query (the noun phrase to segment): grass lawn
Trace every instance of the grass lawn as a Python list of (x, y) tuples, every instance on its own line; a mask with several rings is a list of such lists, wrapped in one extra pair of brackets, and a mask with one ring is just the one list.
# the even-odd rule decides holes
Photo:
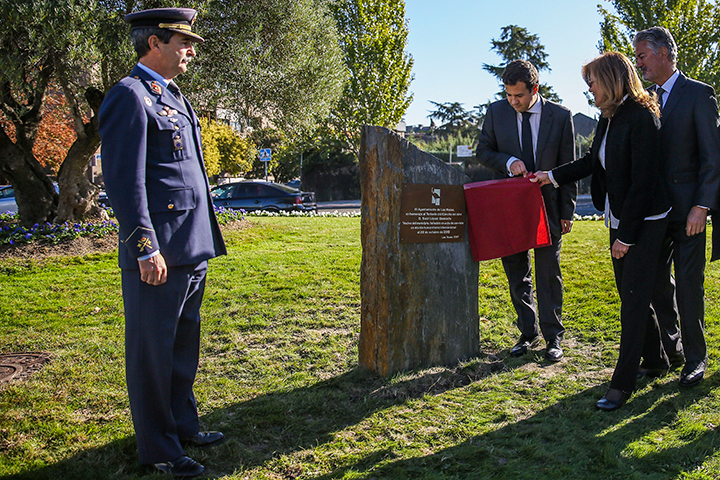
[[(566, 358), (558, 364), (546, 365), (540, 349), (518, 360), (507, 355), (518, 334), (500, 261), (483, 262), (480, 266), (481, 355), (455, 366), (408, 372), (385, 380), (360, 369), (356, 363), (360, 315), (359, 273), (361, 258), (360, 218), (310, 218), (252, 217), (253, 228), (225, 231), (230, 255), (211, 261), (204, 306), (201, 363), (195, 388), (203, 427), (224, 431), (227, 442), (210, 449), (188, 449), (188, 454), (209, 468), (203, 478), (244, 479), (579, 479), (720, 479), (720, 415), (719, 334), (720, 262), (708, 265), (706, 284), (707, 320), (710, 366), (707, 379), (695, 388), (679, 390), (676, 373), (651, 381), (643, 380), (627, 405), (616, 412), (597, 412), (593, 404), (605, 393), (617, 355), (619, 303), (613, 282), (606, 228), (598, 221), (577, 222), (564, 241), (562, 260), (565, 283)], [(124, 327), (116, 253), (31, 260), (0, 259), (0, 353), (39, 351), (52, 353), (52, 362), (25, 381), (7, 385), (0, 390), (0, 477), (23, 479), (110, 479), (159, 478), (138, 465), (124, 378)]]

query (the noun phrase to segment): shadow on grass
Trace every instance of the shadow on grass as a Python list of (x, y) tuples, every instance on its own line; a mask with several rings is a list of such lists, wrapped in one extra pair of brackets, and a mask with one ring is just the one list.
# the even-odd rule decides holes
[[(508, 371), (508, 366), (491, 354), (465, 365), (414, 375), (406, 373), (407, 380), (383, 379), (361, 368), (357, 368), (344, 374), (306, 387), (264, 395), (213, 412), (201, 418), (201, 425), (210, 429), (218, 429), (225, 433), (226, 441), (218, 446), (206, 449), (189, 448), (187, 454), (207, 466), (208, 470), (202, 478), (217, 478), (265, 464), (285, 454), (305, 449), (311, 449), (334, 439), (334, 433), (359, 422), (378, 411), (427, 395), (438, 395), (453, 389), (465, 386), (501, 371)], [(38, 468), (30, 467), (22, 473), (2, 478), (17, 480), (49, 480), (154, 478), (154, 474), (138, 464), (134, 436), (129, 436), (99, 448), (85, 451), (54, 464)], [(388, 452), (380, 453), (376, 452), (367, 457), (380, 461)], [(283, 478), (295, 478), (293, 472), (283, 472)], [(516, 368), (522, 365), (519, 361), (510, 368)]]
[[(675, 375), (634, 397), (622, 408), (613, 412), (603, 412), (594, 408), (594, 404), (608, 388), (608, 384), (591, 388), (563, 399), (526, 419), (469, 439), (453, 447), (440, 450), (431, 455), (407, 459), (395, 460), (392, 452), (371, 452), (362, 460), (341, 467), (330, 473), (312, 478), (323, 480), (341, 478), (346, 475), (354, 479), (432, 480), (529, 479), (675, 479), (683, 472), (691, 472), (700, 466), (720, 448), (720, 439), (713, 425), (694, 425), (681, 432), (662, 432), (675, 424), (679, 412), (691, 407), (696, 402), (711, 395), (712, 391), (720, 386), (720, 375), (713, 374), (699, 385), (690, 389), (679, 389)], [(667, 447), (663, 435), (674, 436), (672, 446)]]

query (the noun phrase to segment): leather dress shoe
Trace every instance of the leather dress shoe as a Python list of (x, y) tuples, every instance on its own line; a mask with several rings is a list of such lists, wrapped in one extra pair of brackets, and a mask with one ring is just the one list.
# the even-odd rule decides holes
[(200, 475), (206, 469), (203, 465), (186, 456), (182, 456), (170, 462), (161, 463), (157, 463), (152, 466), (159, 471), (177, 477), (194, 477)]
[(530, 348), (538, 347), (540, 341), (538, 336), (532, 337), (528, 337), (522, 334), (519, 339), (516, 343), (511, 350), (510, 355), (513, 357), (519, 357), (525, 355)]
[(681, 373), (679, 383), (681, 387), (691, 387), (698, 384), (703, 380), (707, 364), (707, 360), (694, 364), (686, 364)]
[(191, 446), (204, 447), (219, 443), (224, 440), (224, 436), (221, 432), (213, 431), (208, 432), (200, 432), (192, 437), (184, 439), (180, 439), (180, 443), (184, 446)]
[(545, 359), (551, 362), (558, 362), (563, 358), (564, 354), (560, 344), (561, 344), (561, 340), (558, 337), (546, 343)]
[(607, 394), (596, 403), (596, 407), (601, 410), (606, 411), (611, 411), (616, 410), (622, 406), (626, 402), (630, 395), (629, 393), (620, 390), (620, 397), (615, 400), (610, 400), (607, 398)]

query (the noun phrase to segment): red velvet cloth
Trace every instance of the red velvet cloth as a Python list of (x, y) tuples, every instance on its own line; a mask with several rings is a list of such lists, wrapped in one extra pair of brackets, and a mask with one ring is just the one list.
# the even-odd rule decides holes
[(479, 261), (499, 258), (538, 247), (551, 245), (551, 239), (545, 206), (539, 185), (530, 181), (529, 178), (517, 177), (505, 179), (464, 184), (469, 226), (469, 239), (474, 260)]

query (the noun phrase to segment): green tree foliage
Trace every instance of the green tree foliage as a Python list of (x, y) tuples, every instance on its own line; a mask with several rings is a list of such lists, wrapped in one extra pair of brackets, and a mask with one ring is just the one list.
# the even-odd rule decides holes
[(615, 14), (599, 5), (598, 9), (603, 17), (601, 25), (601, 39), (598, 46), (601, 52), (615, 50), (634, 58), (632, 38), (636, 32), (654, 26), (664, 26), (672, 33), (678, 47), (678, 68), (689, 76), (714, 86), (717, 91), (720, 85), (720, 3), (710, 0), (609, 0), (615, 10)]
[[(492, 48), (504, 61), (499, 65), (483, 64), (483, 69), (496, 76), (500, 83), (501, 91), (496, 94), (500, 98), (505, 98), (505, 93), (501, 79), (505, 66), (513, 60), (521, 59), (530, 61), (540, 72), (551, 71), (544, 45), (540, 43), (538, 35), (532, 34), (525, 28), (514, 25), (509, 25), (502, 28), (500, 38), (491, 40)], [(541, 95), (547, 99), (560, 102), (559, 96), (546, 83), (541, 83), (539, 90)]]
[[(99, 211), (95, 201), (97, 190), (84, 178), (88, 162), (100, 143), (97, 125), (97, 112), (105, 93), (130, 70), (137, 59), (129, 41), (129, 27), (123, 20), (124, 14), (148, 8), (181, 6), (198, 8), (199, 18), (195, 29), (209, 40), (198, 48), (199, 55), (187, 74), (178, 79), (183, 91), (200, 110), (226, 109), (242, 113), (241, 118), (256, 123), (267, 122), (292, 131), (308, 130), (327, 115), (342, 90), (342, 60), (334, 22), (324, 5), (327, 0), (258, 0), (251, 2), (228, 0), (196, 0), (189, 3), (172, 0), (0, 0), (0, 110), (4, 119), (0, 133), (0, 171), (15, 187), (21, 219), (27, 224), (79, 219)], [(59, 85), (68, 103), (77, 138), (58, 171), (59, 197), (31, 151), (43, 116), (48, 85)]]
[(242, 137), (229, 125), (202, 118), (200, 120), (202, 131), (203, 155), (208, 175), (217, 175), (221, 173), (226, 173), (234, 175), (245, 175), (252, 167), (254, 161), (258, 155), (258, 151), (253, 142), (248, 139)]
[(412, 95), (408, 91), (412, 78), (413, 59), (406, 51), (408, 31), (404, 0), (333, 0), (332, 9), (337, 25), (341, 47), (344, 53), (347, 81), (343, 95), (333, 113), (332, 122), (335, 136), (349, 149), (358, 154), (360, 130), (361, 125), (375, 125), (393, 128), (399, 123), (412, 100)]
[[(92, 73), (95, 66), (99, 66), (99, 51), (95, 43), (99, 26), (97, 18), (102, 15), (102, 5), (97, 0), (39, 0), (30, 2), (19, 0), (0, 0), (0, 108), (9, 128), (0, 129), (0, 168), (15, 188), (20, 216), (24, 224), (42, 223), (53, 219), (57, 221), (76, 220), (90, 214), (100, 214), (97, 206), (92, 200), (97, 194), (96, 189), (83, 177), (90, 157), (100, 144), (97, 129), (96, 113), (102, 100), (102, 93)], [(58, 172), (58, 180), (61, 191), (59, 197), (32, 152), (44, 113), (48, 89), (51, 84), (58, 85), (67, 102), (77, 138), (70, 148)]]
[(462, 103), (456, 102), (449, 102), (441, 103), (429, 101), (436, 108), (428, 116), (431, 120), (436, 119), (443, 123), (437, 129), (438, 133), (455, 134), (469, 133), (477, 129), (478, 118), (473, 111), (469, 111), (464, 108)]
[(218, 107), (231, 110), (238, 115), (241, 129), (272, 126), (292, 134), (313, 130), (318, 121), (326, 118), (340, 95), (343, 84), (342, 53), (340, 49), (333, 19), (326, 7), (325, 0), (256, 0), (249, 2), (226, 0), (215, 0), (209, 2), (197, 24), (197, 30), (206, 40), (194, 65), (182, 81), (188, 86), (189, 95), (194, 103), (214, 112)]

